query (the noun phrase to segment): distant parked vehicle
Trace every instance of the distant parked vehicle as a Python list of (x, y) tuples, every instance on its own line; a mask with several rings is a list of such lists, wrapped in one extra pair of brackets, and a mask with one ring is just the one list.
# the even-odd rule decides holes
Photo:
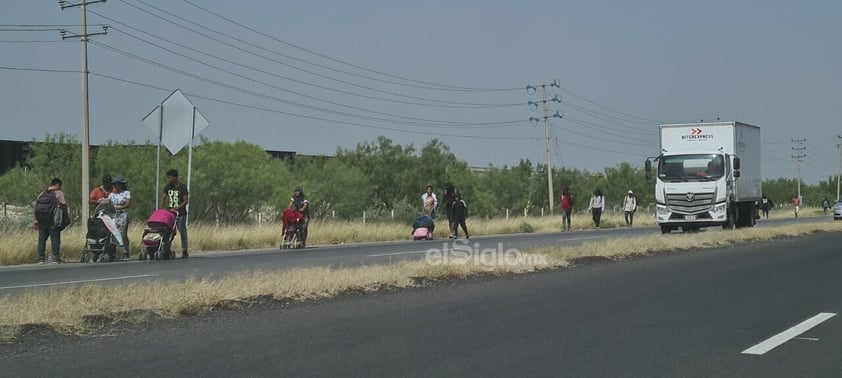
[(841, 200), (835, 203), (834, 210), (833, 217), (834, 215), (834, 220), (837, 220), (842, 219), (842, 200)]

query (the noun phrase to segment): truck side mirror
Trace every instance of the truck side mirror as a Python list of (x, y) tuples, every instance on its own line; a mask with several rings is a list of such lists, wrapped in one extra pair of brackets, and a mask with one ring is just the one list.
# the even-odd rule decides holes
[(735, 157), (733, 162), (734, 170), (739, 170), (740, 168), (740, 159), (739, 157)]
[(651, 161), (647, 159), (644, 164), (645, 176), (646, 180), (650, 180), (651, 178), (651, 174), (652, 166)]
[(740, 176), (740, 172), (739, 170), (735, 170), (734, 172), (734, 176), (735, 178), (739, 178)]

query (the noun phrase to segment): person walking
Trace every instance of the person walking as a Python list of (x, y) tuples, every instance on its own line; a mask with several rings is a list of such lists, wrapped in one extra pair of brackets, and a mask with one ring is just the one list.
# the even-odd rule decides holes
[(824, 215), (826, 215), (828, 210), (830, 207), (829, 201), (828, 200), (826, 196), (824, 197), (823, 197), (821, 205), (822, 205)]
[(453, 219), (452, 212), (453, 205), (455, 201), (455, 197), (460, 194), (451, 183), (446, 183), (444, 196), (446, 216), (447, 217), (450, 235), (449, 238), (453, 239), (456, 231), (455, 229), (457, 226)]
[(601, 228), (600, 227), (600, 223), (601, 217), (604, 207), (604, 198), (603, 194), (599, 188), (596, 188), (590, 200), (589, 207), (591, 210), (593, 220), (597, 229)]
[[(61, 236), (61, 232), (68, 223), (67, 202), (64, 194), (62, 190), (63, 182), (58, 178), (53, 178), (49, 186), (43, 191), (39, 195), (36, 200), (35, 211), (35, 217), (36, 221), (35, 226), (39, 232), (37, 247), (38, 263), (42, 265), (45, 261), (46, 242), (49, 237), (51, 243), (51, 254), (49, 258), (49, 262), (54, 263), (59, 263), (63, 262), (60, 256)], [(57, 223), (56, 211), (61, 214)]]
[(296, 210), (302, 213), (303, 217), (303, 221), (300, 228), (301, 246), (303, 249), (306, 245), (310, 217), (309, 198), (304, 194), (302, 186), (295, 187), (295, 189), (288, 206), (288, 209)]
[(562, 210), (562, 231), (571, 231), (571, 216), (573, 204), (573, 197), (569, 190), (569, 186), (564, 186), (562, 189), (562, 193), (560, 201), (560, 206)]
[(769, 212), (774, 206), (773, 202), (768, 196), (764, 194), (761, 199), (761, 208), (766, 219), (770, 218), (769, 217)]
[(796, 194), (797, 195), (794, 195), (791, 201), (794, 210), (795, 218), (798, 218), (798, 214), (800, 209), (801, 201), (800, 197)]
[(432, 185), (428, 185), (425, 192), (421, 197), (422, 210), (422, 214), (427, 215), (434, 219), (435, 219), (435, 214), (438, 204), (437, 198), (435, 193), (433, 193), (433, 189)]
[(187, 186), (179, 181), (179, 172), (173, 168), (166, 172), (166, 179), (167, 183), (163, 192), (159, 207), (176, 212), (176, 224), (177, 232), (180, 237), (182, 251), (181, 258), (184, 259), (189, 257), (188, 248), (187, 217), (188, 216), (187, 207), (189, 201), (189, 192)]
[(632, 190), (629, 190), (626, 197), (624, 199), (624, 206), (623, 204), (625, 221), (628, 227), (632, 227), (634, 214), (636, 212), (638, 204), (637, 204), (635, 195)]
[(451, 212), (454, 226), (453, 227), (453, 238), (458, 238), (458, 230), (460, 226), (465, 234), (465, 239), (469, 239), (469, 233), (466, 226), (466, 220), (468, 216), (468, 209), (464, 200), (462, 200), (460, 193), (455, 193), (454, 200), (453, 200)]
[(113, 191), (109, 194), (108, 199), (115, 208), (117, 212), (115, 223), (120, 230), (122, 237), (124, 250), (123, 257), (128, 259), (130, 251), (128, 233), (128, 228), (130, 219), (128, 210), (132, 205), (131, 191), (128, 188), (126, 179), (123, 176), (119, 175), (112, 180), (113, 187)]

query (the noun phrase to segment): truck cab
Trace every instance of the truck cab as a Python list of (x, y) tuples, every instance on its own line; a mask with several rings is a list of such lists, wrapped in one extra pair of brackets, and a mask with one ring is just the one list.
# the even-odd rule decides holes
[(712, 152), (708, 153), (676, 154), (664, 154), (656, 159), (658, 163), (656, 185), (656, 218), (664, 233), (680, 227), (686, 231), (696, 231), (702, 227), (724, 225), (728, 228), (734, 225), (728, 223), (727, 201), (731, 196), (729, 183), (733, 181), (736, 172), (733, 168), (732, 157), (721, 152)]
[[(754, 204), (760, 198), (759, 153), (759, 129), (753, 126), (731, 122), (678, 124), (661, 125), (661, 154), (645, 163), (646, 175), (651, 177), (652, 161), (657, 163), (655, 182), (656, 219), (664, 234), (679, 229), (686, 231), (698, 231), (701, 227), (720, 226), (726, 229), (755, 225), (756, 211)], [(751, 160), (749, 176), (741, 180), (741, 157)]]

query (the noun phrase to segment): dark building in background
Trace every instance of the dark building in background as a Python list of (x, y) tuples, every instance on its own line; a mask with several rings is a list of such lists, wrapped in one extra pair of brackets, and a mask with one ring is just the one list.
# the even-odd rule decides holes
[(30, 153), (29, 142), (14, 141), (0, 140), (0, 175), (11, 169), (17, 167), (24, 165)]
[[(24, 166), (31, 153), (29, 146), (31, 142), (18, 141), (0, 140), (0, 175), (13, 168)], [(297, 154), (292, 151), (282, 151), (266, 150), (267, 153), (274, 158), (286, 161), (293, 162)], [(91, 145), (91, 149), (94, 150), (100, 146), (95, 145)]]

